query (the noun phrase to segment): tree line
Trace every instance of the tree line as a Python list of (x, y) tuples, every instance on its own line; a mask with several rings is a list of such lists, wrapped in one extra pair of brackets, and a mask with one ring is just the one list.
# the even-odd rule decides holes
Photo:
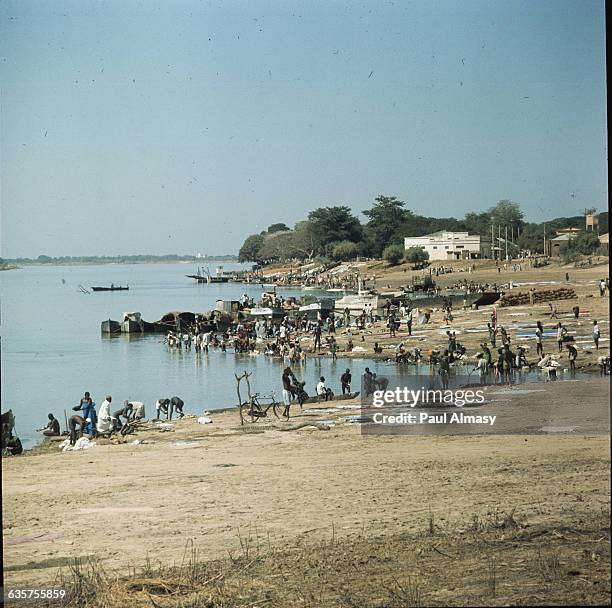
[(19, 264), (23, 265), (36, 264), (62, 265), (77, 264), (96, 264), (119, 263), (147, 263), (187, 261), (192, 262), (219, 261), (236, 261), (238, 257), (234, 255), (214, 256), (206, 256), (202, 258), (198, 258), (193, 255), (180, 255), (176, 254), (158, 255), (150, 255), (146, 254), (132, 255), (100, 256), (93, 255), (89, 256), (62, 256), (54, 257), (42, 254), (35, 258), (20, 258), (4, 259), (0, 258), (0, 263), (5, 264)]
[[(239, 250), (239, 260), (263, 264), (291, 259), (308, 260), (318, 256), (344, 262), (359, 256), (391, 259), (403, 251), (404, 238), (426, 235), (440, 230), (455, 231), (466, 231), (489, 239), (501, 237), (512, 241), (515, 247), (542, 253), (544, 245), (543, 235), (544, 223), (527, 223), (519, 204), (509, 200), (501, 200), (486, 211), (481, 213), (469, 212), (461, 220), (453, 217), (437, 218), (419, 215), (407, 208), (404, 202), (393, 196), (378, 195), (372, 207), (363, 211), (366, 220), (363, 224), (347, 205), (320, 207), (310, 212), (305, 220), (297, 222), (293, 228), (283, 223), (275, 223), (262, 232), (248, 236)], [(560, 228), (584, 227), (584, 216), (560, 218), (546, 223), (550, 235)], [(607, 213), (600, 215), (600, 228), (607, 230)]]

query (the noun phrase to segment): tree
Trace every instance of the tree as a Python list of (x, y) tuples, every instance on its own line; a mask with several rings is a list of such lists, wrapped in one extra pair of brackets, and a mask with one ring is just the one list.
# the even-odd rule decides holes
[[(522, 229), (521, 233), (516, 242), (520, 249), (539, 253), (543, 253), (544, 247), (544, 224), (528, 223)], [(554, 232), (547, 226), (547, 232), (549, 236), (554, 236)]]
[(39, 255), (37, 259), (38, 262), (41, 263), (50, 263), (54, 260), (52, 258), (46, 255)]
[(267, 231), (268, 235), (276, 232), (287, 231), (291, 229), (285, 224), (281, 222), (282, 223), (275, 223), (268, 227)]
[(308, 218), (309, 228), (316, 250), (320, 253), (327, 253), (326, 248), (328, 245), (346, 240), (354, 242), (359, 242), (362, 237), (362, 228), (360, 222), (352, 213), (348, 206), (334, 206), (315, 209), (309, 213)]
[(482, 236), (490, 236), (490, 232), (491, 222), (489, 213), (485, 212), (481, 213), (469, 212), (465, 216), (463, 223), (467, 231), (472, 234), (478, 234)]
[(584, 232), (567, 242), (561, 249), (560, 253), (562, 258), (566, 261), (573, 261), (578, 255), (592, 255), (599, 248), (600, 244), (598, 236), (591, 231)]
[(262, 261), (275, 260), (287, 260), (294, 256), (291, 245), (292, 245), (293, 231), (286, 231), (284, 232), (275, 232), (264, 237), (264, 241), (259, 251), (259, 255)]
[(310, 223), (306, 220), (296, 223), (293, 233), (294, 238), (291, 246), (298, 255), (298, 257), (312, 259), (312, 258), (316, 252), (316, 247), (314, 235)]
[(383, 249), (382, 257), (391, 265), (397, 265), (404, 257), (404, 247), (399, 244), (392, 244)]
[(386, 246), (390, 244), (401, 244), (407, 222), (413, 217), (412, 213), (404, 207), (404, 202), (394, 197), (380, 195), (375, 198), (375, 203), (371, 209), (366, 209), (363, 213), (369, 220), (364, 229), (364, 233), (368, 249), (371, 255), (379, 257)]
[(423, 249), (419, 247), (410, 247), (405, 253), (405, 259), (412, 263), (420, 263), (429, 260), (429, 253)]
[(347, 261), (353, 259), (359, 255), (359, 247), (357, 244), (350, 241), (342, 241), (334, 246), (332, 250), (332, 258), (337, 261)]
[(509, 200), (501, 200), (487, 211), (490, 216), (490, 222), (497, 228), (499, 225), (502, 229), (502, 232), (506, 226), (510, 231), (511, 227), (518, 228), (522, 228), (524, 224), (523, 214), (518, 204)]
[(262, 259), (259, 254), (259, 252), (264, 243), (264, 236), (257, 234), (248, 236), (239, 251), (239, 261), (244, 262), (249, 261), (258, 262)]

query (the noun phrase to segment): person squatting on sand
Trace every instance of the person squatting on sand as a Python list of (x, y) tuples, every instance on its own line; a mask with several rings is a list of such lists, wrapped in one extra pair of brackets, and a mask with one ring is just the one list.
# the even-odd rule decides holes
[(38, 429), (36, 429), (38, 433), (42, 431), (43, 435), (48, 437), (60, 435), (60, 426), (59, 422), (52, 413), (49, 413), (48, 416), (49, 421), (46, 426)]

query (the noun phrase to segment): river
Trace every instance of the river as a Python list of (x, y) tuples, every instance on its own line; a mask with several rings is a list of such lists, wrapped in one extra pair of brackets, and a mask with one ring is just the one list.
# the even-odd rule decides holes
[[(64, 409), (69, 414), (84, 392), (89, 390), (98, 407), (109, 392), (117, 406), (127, 399), (143, 401), (150, 417), (156, 399), (178, 395), (184, 400), (186, 412), (199, 414), (236, 404), (234, 372), (252, 371), (252, 389), (268, 395), (273, 388), (280, 399), (282, 361), (263, 356), (237, 355), (213, 350), (207, 355), (197, 356), (194, 351), (169, 351), (160, 335), (104, 337), (100, 331), (100, 323), (107, 318), (120, 320), (124, 312), (140, 311), (144, 320), (153, 321), (172, 310), (202, 312), (213, 309), (217, 299), (236, 299), (245, 292), (259, 300), (262, 286), (238, 284), (198, 284), (184, 275), (196, 273), (196, 264), (127, 264), (63, 266), (34, 266), (0, 272), (2, 371), (2, 411), (12, 409), (16, 417), (16, 430), (25, 447), (31, 447), (39, 440), (35, 429), (46, 424), (48, 412), (54, 413), (64, 428)], [(339, 376), (349, 366), (356, 380), (367, 365), (374, 370), (396, 366), (367, 360), (333, 361), (325, 357), (309, 360), (295, 371), (307, 383), (306, 388), (312, 395), (320, 374), (324, 376), (335, 390), (339, 390)], [(79, 288), (102, 285), (129, 285), (129, 291), (83, 294)], [(298, 290), (282, 289), (283, 296), (302, 295)], [(241, 265), (225, 263), (225, 270), (237, 269)]]

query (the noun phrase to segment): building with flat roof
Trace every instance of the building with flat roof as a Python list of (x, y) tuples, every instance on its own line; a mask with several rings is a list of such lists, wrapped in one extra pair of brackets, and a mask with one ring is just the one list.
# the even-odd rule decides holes
[(491, 253), (491, 244), (483, 240), (480, 235), (471, 235), (467, 232), (459, 232), (439, 231), (431, 234), (419, 237), (405, 237), (405, 250), (415, 247), (417, 247), (427, 251), (430, 260), (449, 260), (478, 259), (490, 257)]

